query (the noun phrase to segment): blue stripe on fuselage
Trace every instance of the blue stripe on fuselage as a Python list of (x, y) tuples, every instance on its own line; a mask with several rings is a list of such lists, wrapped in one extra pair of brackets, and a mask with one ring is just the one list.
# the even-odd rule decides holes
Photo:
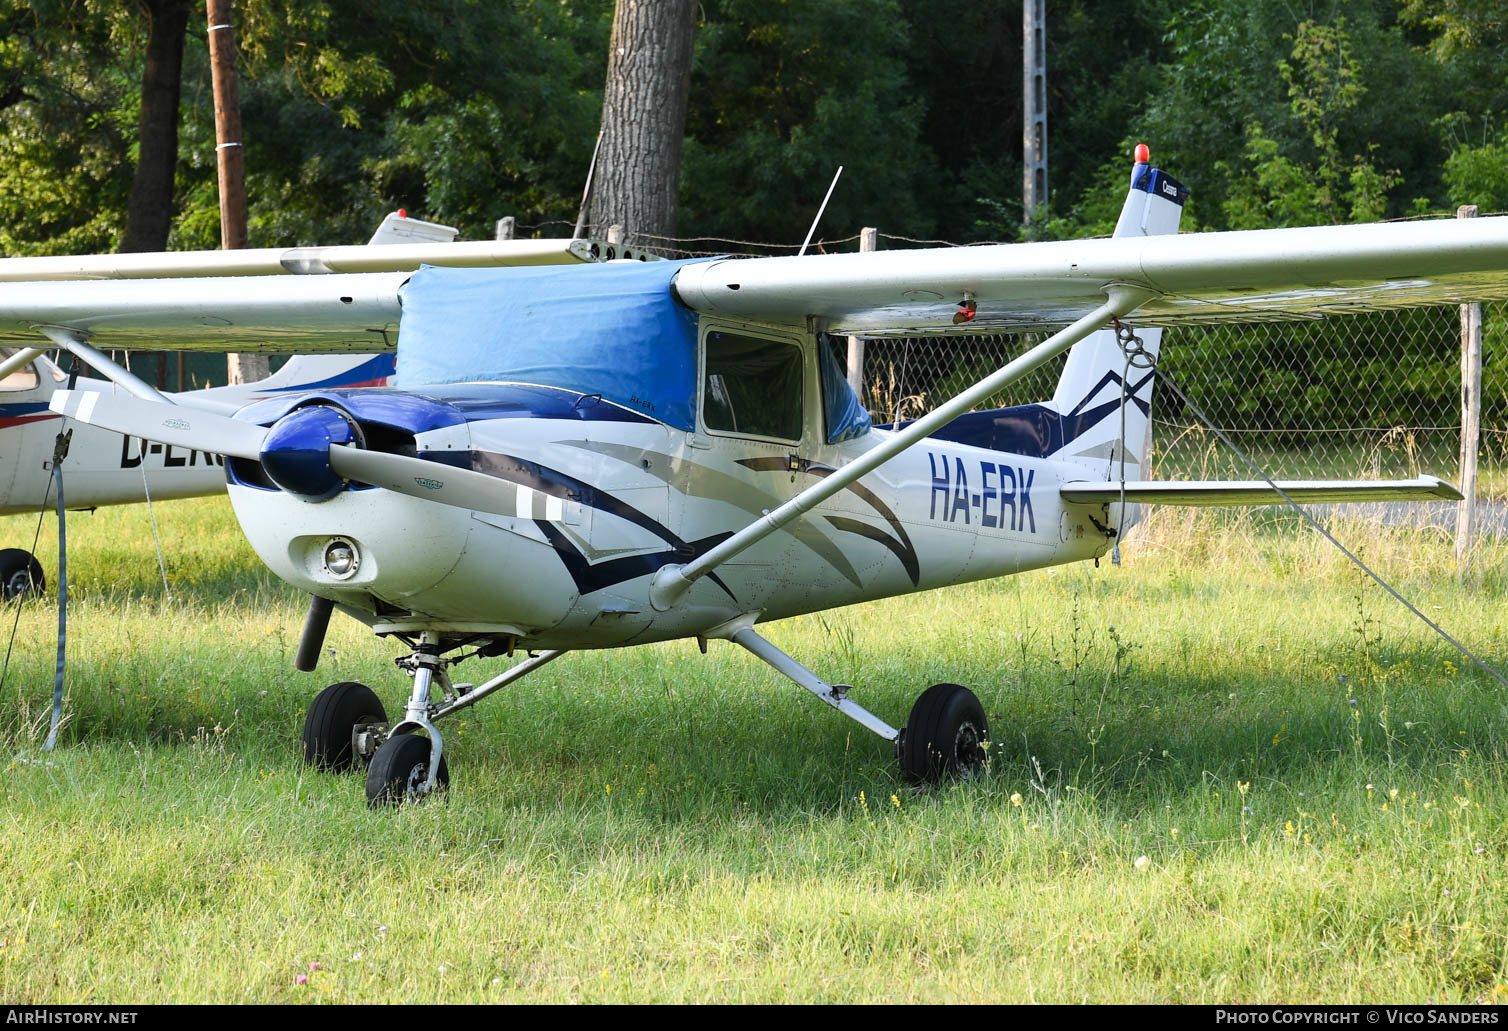
[[(470, 384), (439, 387), (432, 395), (387, 388), (367, 388), (343, 391), (317, 391), (295, 396), (281, 396), (254, 402), (237, 412), (235, 419), (269, 427), (297, 407), (319, 404), (337, 405), (369, 430), (375, 426), (413, 435), (464, 423), (523, 418), (594, 422), (616, 422), (654, 424), (655, 420), (592, 395), (562, 389), (524, 384)], [(243, 468), (241, 459), (226, 463), (231, 482), (259, 489), (276, 489), (261, 481), (252, 468)], [(442, 458), (443, 452), (424, 452), (422, 457), (443, 462), (458, 460)]]
[(388, 379), (395, 375), (396, 356), (391, 354), (381, 354), (373, 357), (357, 366), (323, 380), (273, 388), (267, 392), (275, 394), (284, 394), (295, 391), (333, 388)]
[[(1120, 384), (1120, 374), (1109, 370), (1070, 413), (1064, 414), (1044, 404), (1032, 404), (963, 414), (932, 434), (930, 438), (1029, 457), (1044, 458), (1051, 456), (1120, 409), (1120, 397), (1089, 408), (1085, 407), (1104, 386)], [(1143, 379), (1127, 384), (1127, 399), (1145, 415), (1150, 413), (1150, 403), (1137, 395), (1153, 376), (1150, 371)], [(910, 421), (878, 427), (892, 430), (904, 428)]]

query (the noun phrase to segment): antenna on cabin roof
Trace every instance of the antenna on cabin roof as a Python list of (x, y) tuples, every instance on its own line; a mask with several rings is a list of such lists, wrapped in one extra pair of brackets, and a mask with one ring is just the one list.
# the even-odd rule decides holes
[(804, 255), (813, 235), (817, 225), (829, 201), (837, 182), (843, 171), (843, 166), (839, 166), (809, 230), (797, 256)]

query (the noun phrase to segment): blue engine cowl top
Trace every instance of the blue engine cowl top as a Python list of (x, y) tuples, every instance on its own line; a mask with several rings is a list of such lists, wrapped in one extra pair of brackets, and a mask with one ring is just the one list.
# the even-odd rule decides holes
[(324, 403), (295, 409), (274, 423), (264, 440), (259, 459), (265, 473), (277, 486), (310, 502), (325, 501), (340, 493), (348, 482), (333, 471), (329, 462), (329, 450), (332, 445), (354, 444), (358, 447), (365, 446), (362, 434), (355, 420), (339, 409)]

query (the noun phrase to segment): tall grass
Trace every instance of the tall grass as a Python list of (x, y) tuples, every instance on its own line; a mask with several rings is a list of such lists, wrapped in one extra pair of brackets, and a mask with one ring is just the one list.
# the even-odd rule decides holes
[[(1504, 690), (1365, 581), (1327, 545), (1270, 515), (1160, 512), (1126, 548), (1123, 567), (1081, 565), (794, 619), (770, 627), (771, 638), (895, 723), (930, 682), (975, 685), (995, 736), (989, 772), (980, 780), (919, 792), (900, 779), (888, 748), (730, 645), (701, 656), (690, 643), (568, 656), (450, 723), (453, 790), (433, 803), (382, 814), (365, 809), (359, 778), (310, 773), (297, 760), (304, 706), (324, 682), (363, 679), (397, 707), (408, 683), (390, 665), (397, 648), (337, 621), (318, 675), (290, 672), (302, 603), (262, 571), (231, 526), (221, 499), (160, 507), (172, 597), (164, 597), (142, 509), (74, 517), (68, 719), (59, 749), (43, 755), (55, 617), (47, 601), (21, 607), (17, 648), (0, 698), (0, 997), (10, 1001), (1139, 1001), (1500, 1001), (1508, 991), (1508, 788)], [(1339, 522), (1333, 529), (1430, 615), (1499, 667), (1508, 662), (1508, 545), (1486, 542), (1465, 585), (1450, 566), (1450, 542), (1432, 532)], [(30, 538), (32, 522), (0, 520), (7, 544)]]

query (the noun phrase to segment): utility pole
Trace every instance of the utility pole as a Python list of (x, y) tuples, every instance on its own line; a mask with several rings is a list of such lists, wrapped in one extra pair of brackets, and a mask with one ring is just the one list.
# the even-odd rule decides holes
[(1045, 0), (1023, 0), (1023, 222), (1029, 226), (1048, 202), (1045, 12)]
[[(242, 138), (231, 0), (207, 0), (208, 41), (210, 54), (217, 146), (218, 189), (222, 234), (221, 249), (243, 249), (247, 243), (247, 222), (244, 151)], [(267, 356), (252, 354), (228, 354), (227, 363), (229, 383), (249, 382), (265, 378), (270, 372)]]

